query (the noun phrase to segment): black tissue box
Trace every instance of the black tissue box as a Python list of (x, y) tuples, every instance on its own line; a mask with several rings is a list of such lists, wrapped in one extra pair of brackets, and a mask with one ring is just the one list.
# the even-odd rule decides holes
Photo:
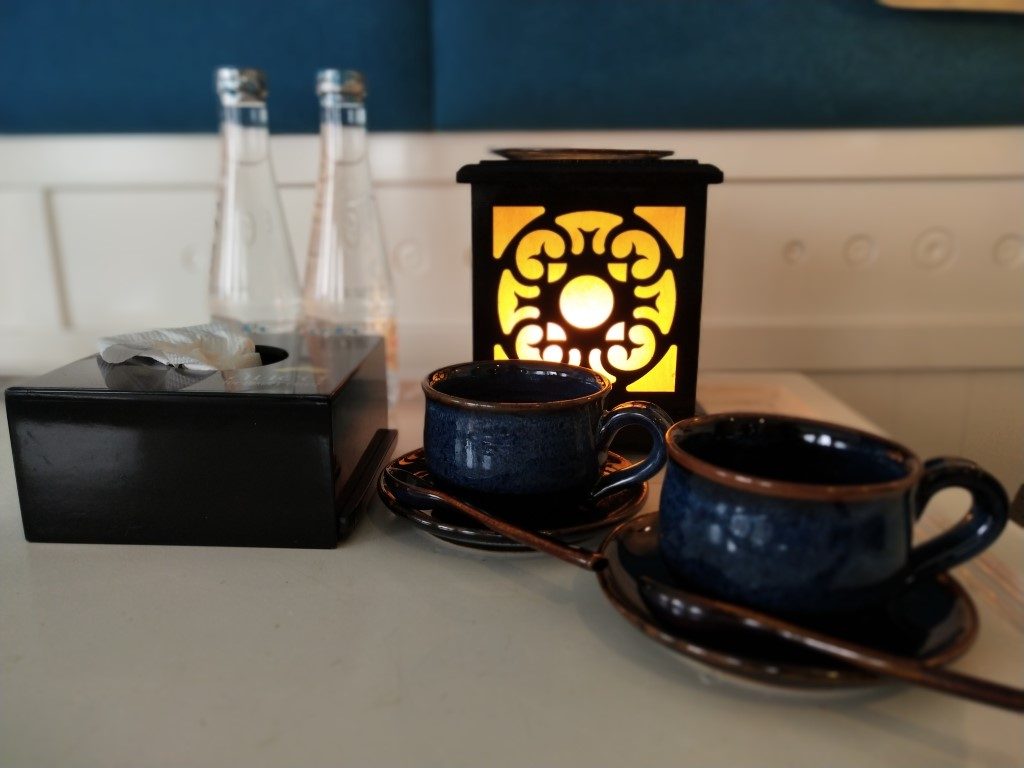
[(287, 334), (254, 336), (263, 366), (222, 372), (192, 372), (138, 359), (112, 366), (93, 355), (8, 390), (5, 398), (25, 537), (30, 541), (330, 548), (351, 531), (373, 489), (375, 478), (393, 449), (396, 433), (388, 429), (384, 345), (378, 337), (329, 337)]

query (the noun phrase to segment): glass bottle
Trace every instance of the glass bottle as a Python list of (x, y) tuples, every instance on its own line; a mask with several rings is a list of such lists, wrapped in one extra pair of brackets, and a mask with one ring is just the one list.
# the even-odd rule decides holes
[(213, 319), (236, 325), (247, 331), (282, 332), (294, 330), (301, 308), (301, 298), (296, 267), (269, 155), (269, 135), (266, 103), (267, 91), (265, 73), (256, 69), (221, 68), (216, 71), (216, 88), (221, 104), (222, 173), (209, 285), (209, 307)]
[(325, 334), (374, 334), (385, 338), (389, 402), (395, 404), (398, 393), (394, 291), (373, 190), (368, 160), (364, 78), (359, 72), (324, 69), (317, 73), (317, 92), (321, 105), (320, 164), (304, 285), (303, 304), (306, 329)]

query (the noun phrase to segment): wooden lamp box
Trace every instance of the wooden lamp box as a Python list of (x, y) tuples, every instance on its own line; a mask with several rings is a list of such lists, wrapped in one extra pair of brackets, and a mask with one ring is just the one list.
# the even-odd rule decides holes
[(113, 366), (94, 355), (7, 390), (5, 398), (25, 537), (31, 541), (62, 542), (332, 548), (352, 530), (393, 447), (396, 433), (388, 428), (383, 340), (375, 337), (325, 337), (287, 334), (255, 336), (263, 366), (222, 372), (192, 372), (138, 359)]
[(638, 150), (495, 150), (508, 159), (482, 162), (459, 169), (456, 179), (472, 186), (473, 359), (542, 359), (579, 365), (599, 371), (614, 382), (609, 404), (634, 399), (654, 401), (678, 420), (694, 415), (702, 288), (707, 188), (724, 180), (719, 168), (692, 160), (663, 159), (669, 152)]

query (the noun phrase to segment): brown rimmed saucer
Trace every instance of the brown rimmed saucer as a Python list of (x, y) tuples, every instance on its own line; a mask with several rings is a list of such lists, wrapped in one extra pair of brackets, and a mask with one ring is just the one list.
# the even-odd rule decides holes
[[(830, 658), (763, 635), (715, 626), (683, 630), (667, 628), (653, 616), (638, 592), (638, 577), (646, 576), (670, 585), (676, 582), (662, 561), (658, 549), (658, 513), (646, 513), (624, 523), (609, 534), (600, 548), (610, 565), (597, 575), (602, 589), (614, 606), (629, 622), (652, 639), (708, 671), (738, 682), (804, 693), (860, 690), (892, 682)], [(818, 623), (813, 627), (829, 634), (883, 650), (918, 659), (927, 666), (940, 667), (966, 653), (978, 633), (978, 619), (975, 606), (960, 584), (947, 573), (916, 583), (883, 608)]]
[[(529, 498), (466, 496), (466, 500), (507, 521), (536, 530), (569, 543), (580, 543), (627, 520), (643, 505), (648, 493), (647, 482), (629, 486), (596, 500), (558, 497)], [(420, 529), (442, 540), (465, 547), (498, 552), (531, 552), (535, 551), (494, 532), (459, 512), (446, 508), (418, 509), (399, 501), (389, 486), (386, 473), (382, 473), (378, 485), (379, 495), (389, 509), (396, 514), (407, 519)], [(393, 464), (422, 478), (430, 478), (423, 449), (419, 448), (396, 459)], [(630, 460), (610, 451), (602, 475), (630, 466)], [(541, 528), (536, 528), (538, 519), (546, 521)]]

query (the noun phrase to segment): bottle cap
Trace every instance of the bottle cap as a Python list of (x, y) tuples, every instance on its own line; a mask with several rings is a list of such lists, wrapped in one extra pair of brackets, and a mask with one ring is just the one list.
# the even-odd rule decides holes
[(266, 101), (268, 93), (266, 75), (262, 70), (251, 68), (221, 67), (216, 70), (215, 77), (216, 91), (225, 103), (238, 104), (247, 101), (255, 101), (262, 102)]
[(341, 70), (328, 68), (319, 70), (317, 74), (317, 81), (316, 90), (318, 97), (330, 94), (341, 94), (346, 101), (364, 101), (366, 96), (365, 79), (361, 72), (354, 70)]

